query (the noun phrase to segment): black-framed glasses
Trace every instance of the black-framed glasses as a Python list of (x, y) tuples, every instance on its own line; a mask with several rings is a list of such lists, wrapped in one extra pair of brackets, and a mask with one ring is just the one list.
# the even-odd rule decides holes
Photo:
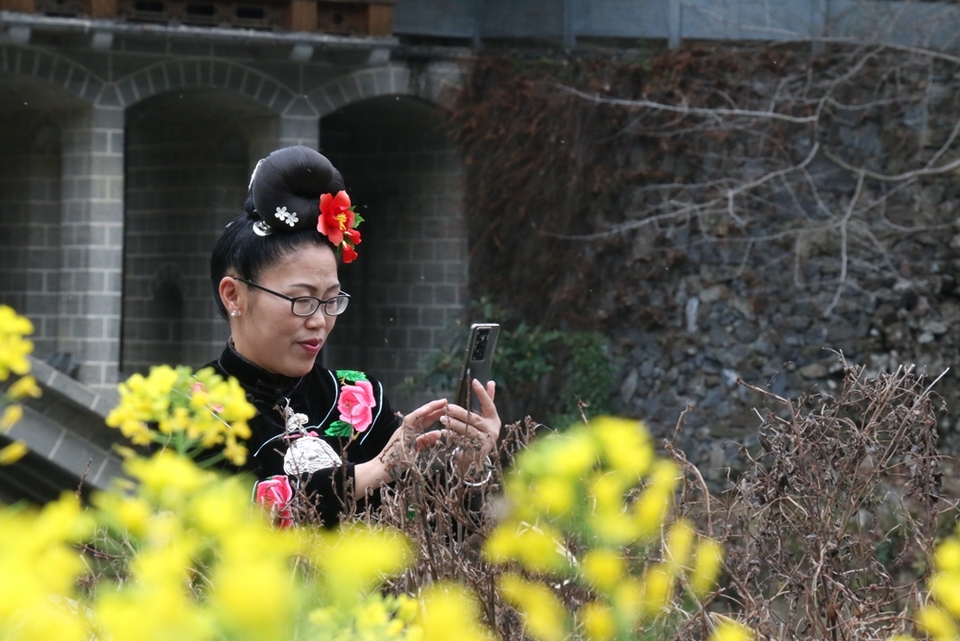
[(341, 292), (336, 296), (325, 300), (314, 297), (305, 296), (297, 297), (290, 297), (274, 291), (242, 278), (234, 277), (234, 279), (291, 302), (291, 310), (294, 315), (304, 317), (313, 315), (316, 311), (322, 307), (325, 314), (331, 316), (341, 315), (347, 308), (350, 297), (346, 292)]

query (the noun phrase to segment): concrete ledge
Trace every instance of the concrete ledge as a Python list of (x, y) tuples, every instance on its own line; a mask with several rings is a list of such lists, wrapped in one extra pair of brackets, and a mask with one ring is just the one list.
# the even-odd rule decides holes
[(22, 478), (33, 480), (19, 486), (6, 477), (0, 477), (0, 495), (14, 499), (25, 498), (35, 501), (51, 500), (61, 491), (74, 491), (81, 486), (87, 491), (106, 489), (113, 478), (123, 475), (122, 460), (113, 451), (113, 444), (127, 444), (119, 431), (106, 426), (105, 417), (118, 398), (117, 394), (99, 393), (39, 360), (31, 357), (31, 372), (44, 392), (40, 398), (24, 401), (24, 417), (8, 431), (4, 438), (23, 441), (31, 450), (31, 454), (16, 465)]
[(101, 392), (95, 391), (38, 359), (30, 356), (31, 366), (31, 372), (41, 386), (54, 392), (82, 408), (98, 414), (101, 418), (105, 418), (109, 412), (119, 401), (119, 394), (115, 390), (111, 392)]

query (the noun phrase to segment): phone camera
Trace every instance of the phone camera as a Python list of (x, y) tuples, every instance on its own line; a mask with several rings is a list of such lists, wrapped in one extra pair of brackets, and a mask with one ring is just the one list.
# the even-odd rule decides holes
[(486, 328), (478, 330), (471, 357), (471, 360), (475, 361), (479, 361), (483, 360), (486, 352), (486, 349), (489, 338), (489, 329)]

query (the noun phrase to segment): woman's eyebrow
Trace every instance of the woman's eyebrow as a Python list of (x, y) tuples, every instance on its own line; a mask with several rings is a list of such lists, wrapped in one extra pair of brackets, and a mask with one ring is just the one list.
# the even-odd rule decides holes
[[(304, 289), (308, 291), (312, 294), (317, 294), (320, 290), (314, 285), (306, 283), (294, 283), (289, 286), (291, 289), (298, 288)], [(324, 291), (324, 293), (340, 289), (342, 285), (338, 282), (327, 287)]]

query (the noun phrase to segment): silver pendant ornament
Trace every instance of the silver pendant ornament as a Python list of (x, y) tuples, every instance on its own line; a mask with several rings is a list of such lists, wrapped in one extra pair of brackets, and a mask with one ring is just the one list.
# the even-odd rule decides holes
[(319, 470), (341, 466), (342, 460), (328, 443), (322, 439), (309, 434), (305, 426), (308, 418), (305, 414), (295, 413), (288, 405), (282, 410), (286, 423), (286, 435), (288, 439), (293, 438), (284, 456), (284, 470), (286, 474), (297, 475), (308, 473), (313, 473)]

